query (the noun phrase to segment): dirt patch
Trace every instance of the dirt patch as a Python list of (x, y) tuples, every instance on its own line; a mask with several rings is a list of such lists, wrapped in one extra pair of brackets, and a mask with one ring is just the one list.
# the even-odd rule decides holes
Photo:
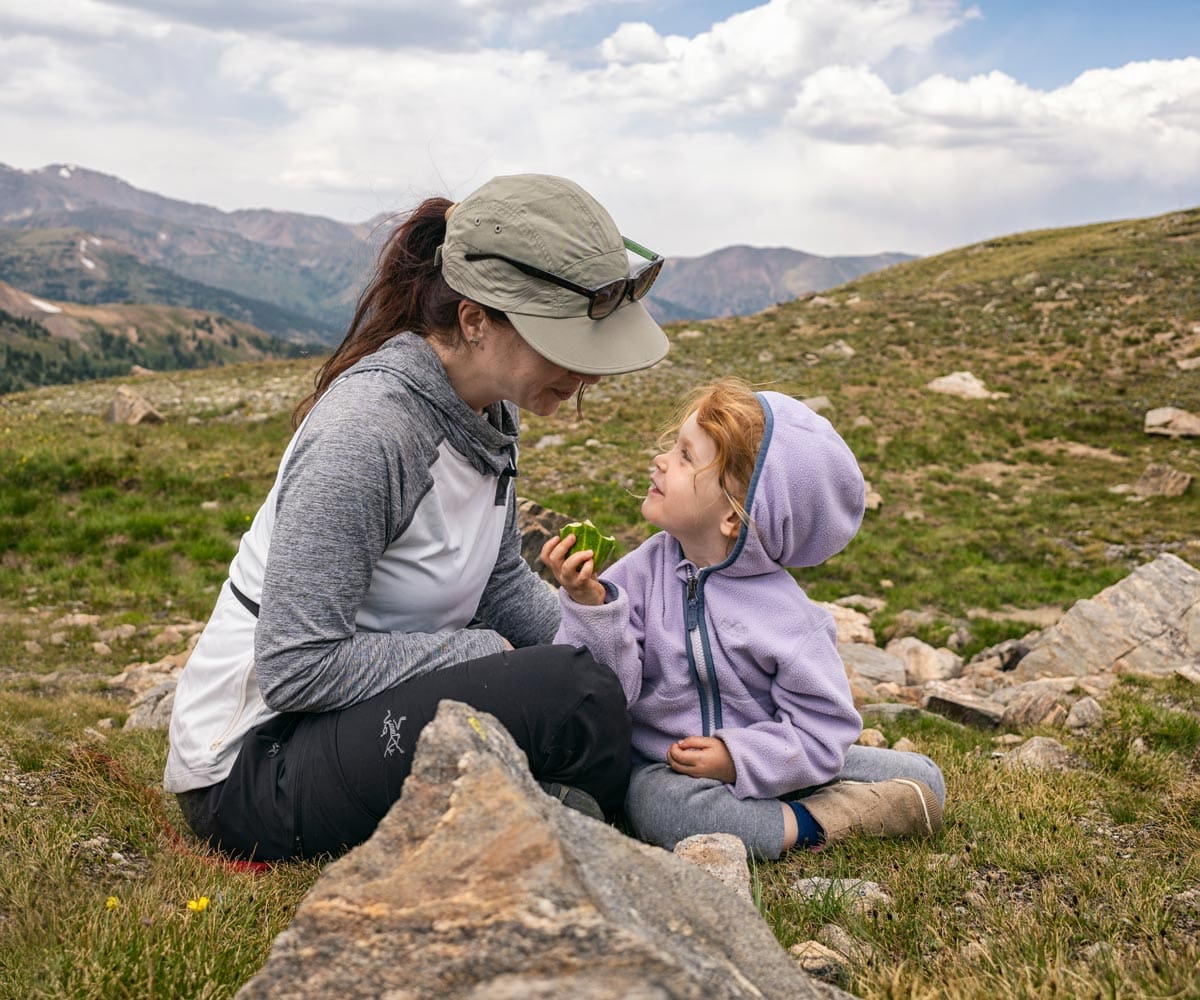
[(1002, 621), (1029, 623), (1042, 628), (1047, 628), (1057, 624), (1064, 614), (1064, 609), (1057, 605), (1044, 605), (1038, 607), (1025, 609), (1008, 606), (994, 610), (975, 608), (967, 611), (967, 618), (972, 619), (986, 619)]
[(1064, 441), (1056, 439), (1051, 439), (1032, 443), (1029, 447), (1046, 454), (1065, 454), (1072, 457), (1093, 459), (1117, 463), (1124, 463), (1129, 459), (1106, 448), (1098, 448), (1072, 441)]

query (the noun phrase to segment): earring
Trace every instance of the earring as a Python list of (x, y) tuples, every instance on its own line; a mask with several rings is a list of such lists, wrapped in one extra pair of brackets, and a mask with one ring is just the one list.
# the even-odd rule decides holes
[(481, 343), (479, 339), (468, 339), (468, 343), (473, 347), (479, 347)]

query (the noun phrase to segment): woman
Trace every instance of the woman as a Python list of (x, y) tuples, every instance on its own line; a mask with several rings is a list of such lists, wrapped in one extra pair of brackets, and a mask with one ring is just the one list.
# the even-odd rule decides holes
[[(177, 688), (164, 781), (196, 834), (233, 855), (261, 860), (336, 854), (366, 839), (401, 792), (419, 732), (446, 697), (498, 716), (527, 755), (534, 777), (569, 804), (612, 817), (620, 808), (629, 777), (630, 727), (619, 682), (584, 651), (550, 644), (560, 620), (556, 597), (521, 558), (513, 480), (517, 472), (518, 407), (546, 416), (604, 375), (651, 367), (667, 353), (668, 341), (639, 301), (661, 269), (661, 258), (622, 237), (603, 206), (570, 180), (542, 175), (496, 177), (457, 205), (438, 198), (426, 200), (390, 235), (344, 341), (319, 371), (314, 392), (297, 407), (298, 427), (282, 459), (277, 480), (246, 535)], [(651, 261), (630, 277), (628, 249)]]

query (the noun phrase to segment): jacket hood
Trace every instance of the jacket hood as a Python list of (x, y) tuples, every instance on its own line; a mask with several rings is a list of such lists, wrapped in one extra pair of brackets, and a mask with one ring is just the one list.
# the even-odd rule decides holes
[(350, 368), (346, 375), (369, 371), (381, 371), (393, 375), (411, 392), (422, 399), (440, 415), (439, 424), (447, 441), (481, 473), (497, 475), (515, 464), (519, 425), (518, 411), (514, 404), (504, 401), (489, 405), (482, 415), (473, 410), (454, 390), (436, 352), (424, 338), (406, 331), (390, 339), (379, 349)]
[(797, 400), (778, 392), (759, 392), (758, 397), (765, 414), (764, 432), (745, 505), (751, 519), (742, 529), (728, 560), (715, 569), (741, 577), (788, 567), (816, 566), (846, 547), (858, 530), (865, 510), (865, 481), (853, 453), (828, 420)]

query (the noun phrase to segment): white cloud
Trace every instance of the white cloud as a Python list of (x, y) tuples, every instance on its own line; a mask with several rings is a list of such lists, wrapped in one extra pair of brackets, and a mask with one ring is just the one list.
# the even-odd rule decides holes
[[(129, 17), (127, 13), (97, 0), (61, 0), (53, 4), (22, 4), (7, 2), (0, 4), (0, 24), (7, 36), (31, 35), (45, 32), (54, 35), (72, 35), (98, 37), (109, 37), (126, 30), (138, 30), (138, 19)], [(142, 18), (140, 23), (145, 24), (146, 19)]]
[[(598, 75), (597, 89), (607, 100), (657, 106), (663, 115), (675, 114), (683, 103), (704, 123), (787, 106), (796, 87), (808, 76), (828, 66), (876, 64), (903, 50), (923, 51), (969, 16), (954, 2), (907, 0), (769, 0), (765, 5), (732, 16), (693, 38), (661, 37), (647, 25), (624, 25), (601, 44), (600, 53), (613, 63)], [(654, 57), (634, 62), (644, 52)]]
[[(928, 252), (1017, 229), (1136, 214), (1200, 201), (1200, 58), (1141, 62), (1084, 73), (1066, 86), (1043, 92), (997, 70), (959, 79), (943, 73), (895, 73), (897, 59), (936, 59), (936, 44), (974, 14), (954, 0), (770, 0), (691, 37), (661, 31), (635, 17), (606, 34), (587, 63), (543, 44), (484, 45), (492, 18), (523, 19), (524, 30), (600, 12), (600, 0), (551, 0), (526, 7), (515, 0), (451, 0), (406, 33), (390, 22), (372, 43), (361, 42), (364, 13), (381, 12), (384, 0), (258, 5), (127, 0), (125, 8), (88, 0), (63, 0), (80, 21), (75, 34), (52, 31), (42, 14), (23, 15), (20, 31), (0, 0), (0, 158), (22, 167), (66, 160), (111, 173), (160, 193), (228, 208), (265, 206), (358, 221), (438, 192), (460, 197), (495, 173), (535, 170), (570, 175), (598, 195), (629, 234), (664, 252), (695, 254), (733, 243), (788, 245), (819, 253)], [(463, 35), (420, 43), (438, 25), (469, 23)], [(412, 21), (428, 4), (392, 4)], [(264, 9), (288, 23), (268, 31)], [(400, 32), (409, 40), (389, 49), (381, 41)], [(332, 25), (328, 37), (310, 37), (318, 23)]]
[(625, 22), (610, 36), (601, 43), (599, 51), (606, 62), (623, 65), (666, 62), (672, 57), (672, 51), (679, 52), (686, 44), (687, 40), (680, 36), (662, 37), (651, 25), (644, 22)]

